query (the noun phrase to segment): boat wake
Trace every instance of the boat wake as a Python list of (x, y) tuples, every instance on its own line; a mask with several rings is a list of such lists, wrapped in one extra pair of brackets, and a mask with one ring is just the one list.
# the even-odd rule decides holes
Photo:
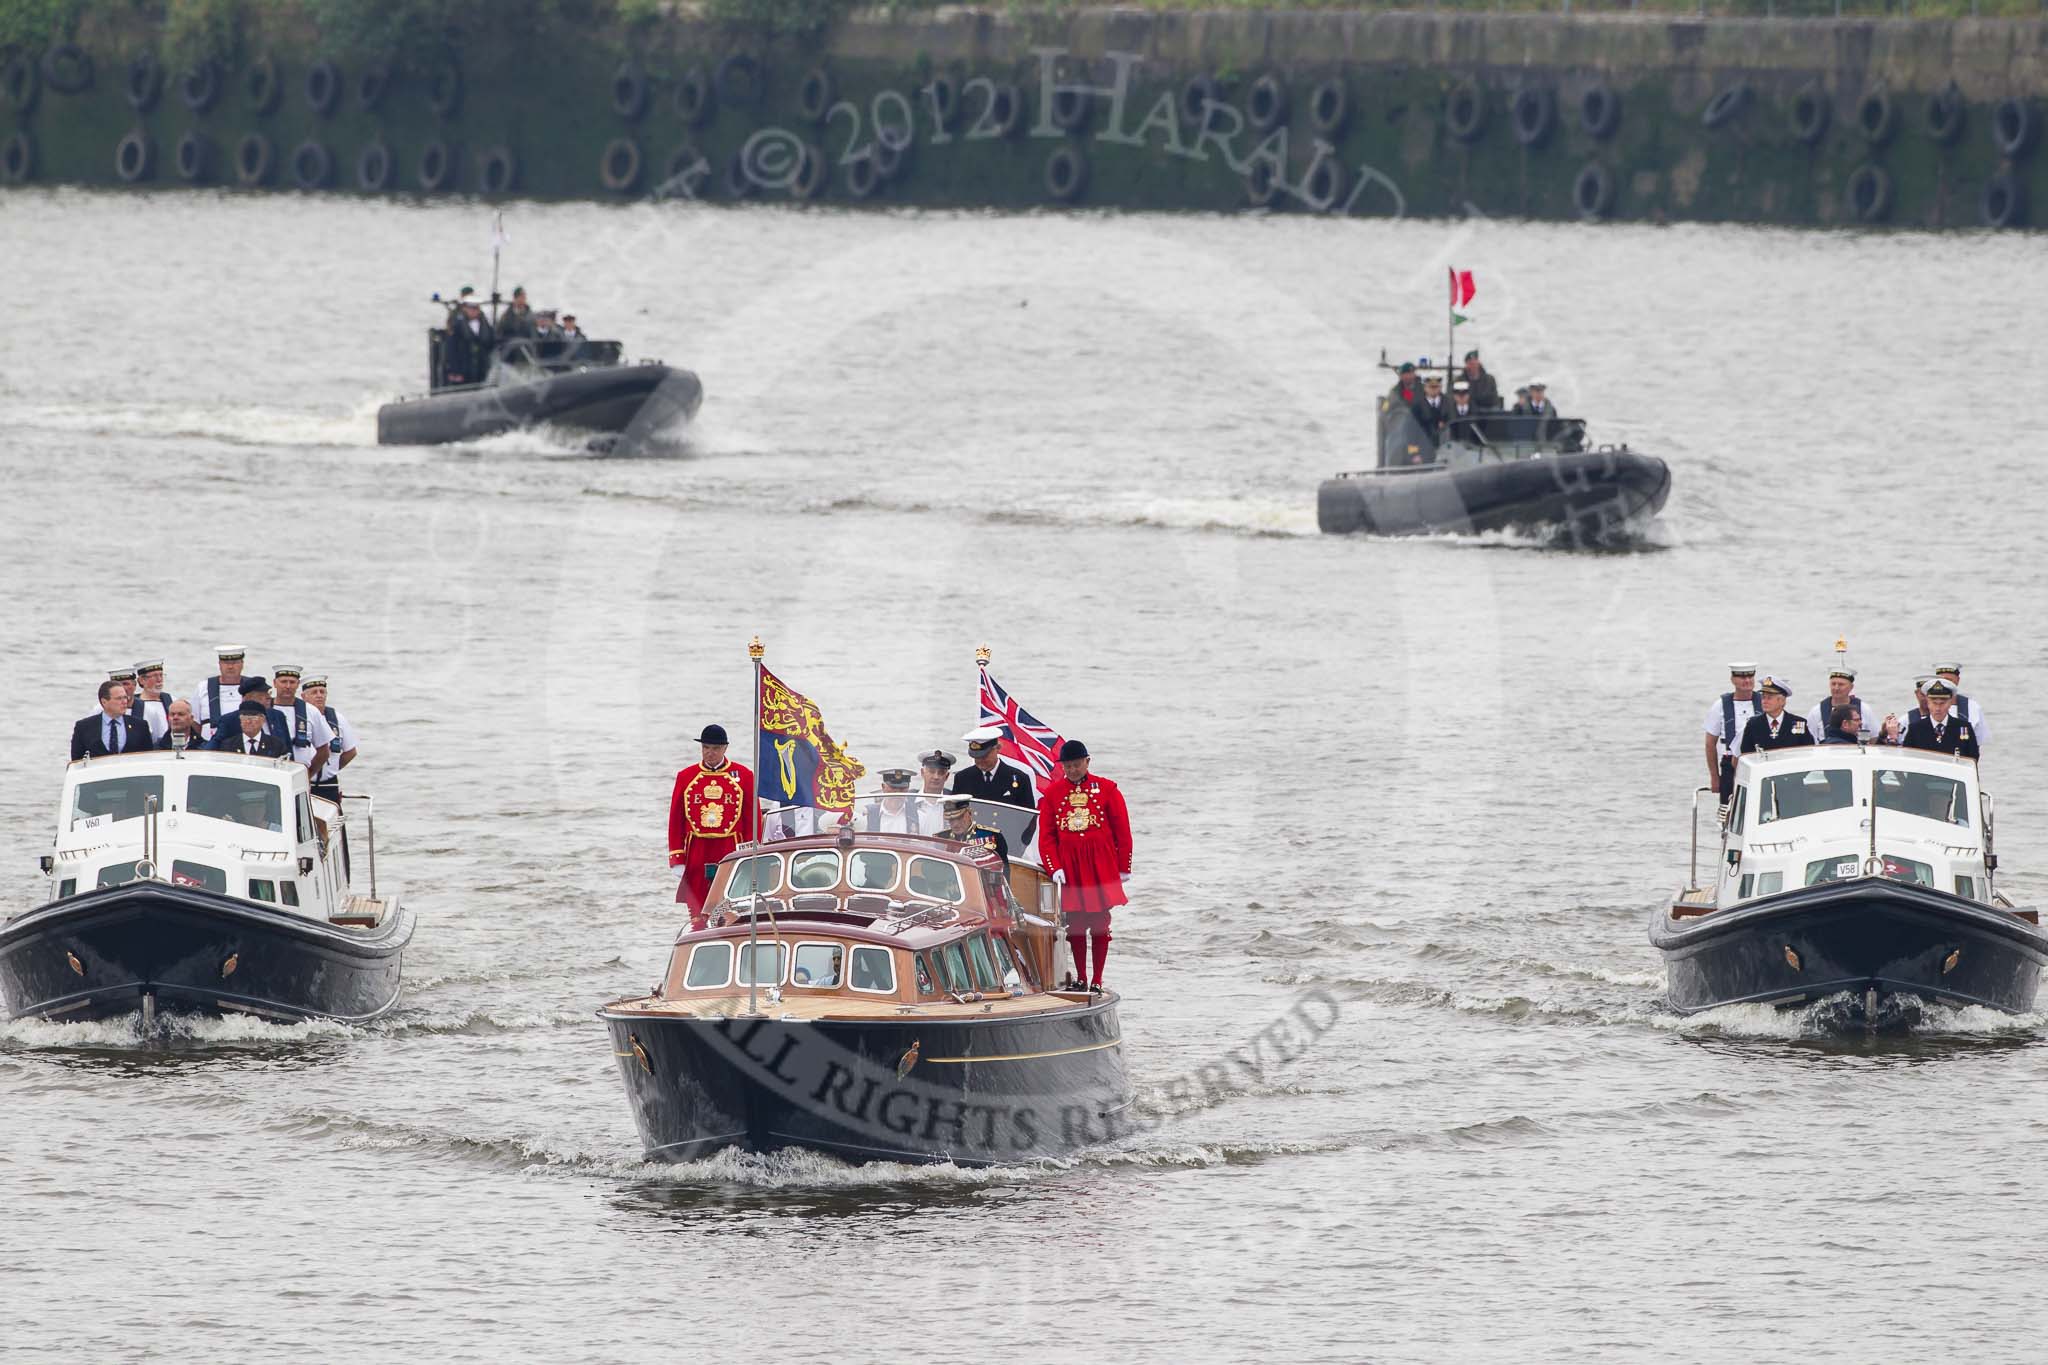
[(95, 437), (140, 437), (155, 440), (204, 440), (238, 447), (360, 447), (374, 445), (377, 397), (367, 395), (346, 411), (321, 411), (223, 403), (167, 403), (124, 406), (8, 405), (0, 411), (0, 421), (13, 428)]
[(165, 1047), (212, 1048), (251, 1044), (295, 1044), (316, 1040), (357, 1036), (357, 1029), (347, 1024), (326, 1020), (279, 1022), (238, 1014), (219, 1016), (161, 1014), (146, 1031), (140, 1011), (95, 1021), (64, 1022), (25, 1018), (0, 1022), (0, 1046), (34, 1050), (108, 1050)]
[(1981, 1006), (1954, 1006), (1907, 997), (1889, 998), (1881, 1005), (1875, 1022), (1865, 1020), (1861, 999), (1845, 991), (1791, 1010), (1761, 1003), (1727, 1004), (1688, 1015), (1661, 1011), (1650, 1016), (1654, 1027), (1693, 1037), (1793, 1041), (1851, 1037), (1873, 1033), (1894, 1037), (1940, 1038), (1957, 1037), (2017, 1039), (2038, 1036), (2048, 1025), (2048, 1013), (2011, 1014)]

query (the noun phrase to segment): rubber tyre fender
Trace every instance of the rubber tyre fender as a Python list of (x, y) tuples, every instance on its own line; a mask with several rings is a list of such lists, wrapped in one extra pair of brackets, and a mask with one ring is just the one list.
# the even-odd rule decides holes
[(1268, 73), (1255, 80), (1246, 95), (1246, 117), (1252, 128), (1259, 132), (1269, 132), (1285, 123), (1289, 114), (1290, 103), (1288, 88), (1276, 75)]
[(512, 193), (517, 186), (519, 174), (519, 164), (516, 156), (507, 145), (499, 144), (488, 148), (479, 154), (477, 164), (477, 180), (478, 192), (487, 196), (502, 196)]
[(1456, 141), (1469, 144), (1478, 140), (1485, 126), (1487, 110), (1484, 92), (1476, 83), (1468, 80), (1460, 83), (1446, 96), (1444, 111), (1446, 129)]
[(1980, 199), (1980, 213), (1985, 226), (2000, 229), (2021, 227), (2027, 222), (2027, 207), (2024, 188), (2017, 178), (2009, 173), (2000, 173), (1990, 178), (1986, 183)]
[(937, 131), (949, 131), (958, 123), (960, 109), (960, 91), (958, 83), (951, 77), (943, 74), (934, 77), (925, 89), (927, 93), (926, 108), (931, 115)]
[(1868, 224), (1881, 223), (1889, 217), (1893, 192), (1891, 178), (1884, 168), (1873, 163), (1865, 163), (1852, 172), (1845, 186), (1844, 198), (1851, 214), (1858, 222)]
[(702, 128), (716, 108), (712, 84), (699, 67), (691, 67), (678, 81), (673, 98), (674, 111), (687, 129)]
[(138, 54), (128, 65), (123, 78), (124, 95), (131, 108), (138, 113), (152, 112), (160, 101), (165, 79), (163, 67), (152, 53)]
[(1333, 78), (1319, 83), (1311, 94), (1309, 108), (1311, 123), (1316, 132), (1330, 138), (1338, 137), (1345, 131), (1351, 115), (1352, 103), (1348, 87), (1343, 80)]
[(35, 145), (28, 131), (16, 130), (0, 146), (0, 184), (23, 184), (32, 180), (35, 172)]
[(390, 187), (394, 169), (394, 158), (389, 148), (381, 141), (372, 141), (359, 150), (355, 165), (355, 182), (358, 190), (367, 193), (382, 193)]
[(416, 174), (416, 183), (422, 192), (433, 193), (452, 188), (455, 178), (456, 160), (447, 144), (439, 139), (427, 143), (422, 149)]
[(1054, 149), (1045, 166), (1044, 183), (1047, 194), (1056, 202), (1071, 203), (1078, 199), (1086, 189), (1089, 177), (1089, 166), (1087, 158), (1080, 148), (1070, 145), (1062, 145)]
[(178, 77), (178, 91), (181, 101), (191, 112), (202, 113), (210, 111), (217, 103), (222, 92), (223, 80), (220, 67), (212, 61), (201, 61), (185, 71)]
[(2038, 132), (2038, 124), (2031, 104), (2023, 98), (2010, 97), (2000, 101), (1993, 111), (1991, 134), (1994, 145), (2000, 155), (2009, 158), (2018, 158), (2032, 149)]
[(277, 109), (282, 95), (281, 82), (275, 60), (266, 55), (257, 59), (245, 72), (242, 81), (245, 104), (250, 111), (259, 115), (269, 115)]
[(1615, 196), (1615, 186), (1612, 174), (1605, 165), (1597, 161), (1588, 163), (1579, 170), (1573, 184), (1572, 195), (1575, 208), (1581, 220), (1594, 221), (1605, 219), (1611, 212)]
[(1305, 206), (1316, 213), (1329, 213), (1342, 202), (1350, 186), (1349, 172), (1345, 166), (1333, 156), (1323, 155), (1312, 165), (1304, 178), (1301, 188), (1301, 197)]
[(1867, 144), (1874, 148), (1880, 148), (1889, 143), (1896, 131), (1897, 123), (1897, 107), (1887, 92), (1881, 89), (1869, 92), (1859, 102), (1857, 110), (1857, 126)]
[(884, 138), (878, 138), (871, 149), (877, 172), (884, 183), (895, 183), (907, 174), (911, 163), (914, 143), (908, 140), (897, 142)]
[(1824, 137), (1831, 122), (1832, 106), (1825, 90), (1818, 82), (1810, 82), (1795, 94), (1790, 111), (1789, 125), (1794, 137), (1803, 144), (1813, 147)]
[(790, 188), (791, 197), (805, 201), (815, 201), (823, 195), (830, 182), (828, 162), (822, 150), (814, 143), (806, 142), (803, 146), (803, 161)]
[(1556, 125), (1556, 102), (1554, 92), (1546, 87), (1525, 87), (1516, 93), (1510, 107), (1511, 120), (1517, 142), (1526, 147), (1540, 147), (1549, 138)]
[(10, 110), (20, 113), (27, 113), (33, 110), (40, 88), (40, 79), (35, 63), (23, 55), (17, 54), (0, 65), (0, 98)]
[(844, 169), (846, 190), (851, 198), (858, 201), (869, 199), (876, 193), (882, 182), (872, 149), (863, 151), (847, 161)]
[(1088, 123), (1092, 101), (1089, 95), (1068, 86), (1060, 86), (1055, 89), (1047, 114), (1052, 125), (1063, 133), (1078, 134), (1084, 131)]
[(444, 120), (452, 118), (461, 106), (465, 83), (461, 67), (452, 61), (444, 61), (434, 69), (429, 79), (428, 94), (429, 106), (436, 116)]
[(117, 144), (114, 158), (117, 177), (124, 183), (133, 184), (152, 178), (154, 167), (154, 145), (146, 130), (136, 127), (125, 134)]
[(602, 152), (599, 165), (601, 183), (606, 190), (613, 193), (629, 193), (637, 187), (641, 175), (643, 160), (638, 144), (631, 138), (622, 137), (613, 139)]
[(1939, 146), (1952, 146), (1962, 134), (1967, 120), (1967, 106), (1959, 89), (1952, 81), (1944, 90), (1929, 98), (1923, 118), (1923, 128), (1930, 140)]
[(298, 145), (292, 152), (289, 165), (294, 185), (303, 192), (328, 188), (333, 179), (334, 159), (330, 150), (320, 141), (309, 138)]
[(1279, 196), (1280, 188), (1279, 177), (1270, 158), (1260, 157), (1250, 164), (1243, 177), (1243, 187), (1247, 203), (1250, 207), (1263, 209), (1272, 207)]
[(276, 153), (272, 142), (262, 133), (251, 133), (244, 136), (237, 145), (235, 160), (235, 170), (238, 183), (245, 187), (258, 187), (268, 183), (275, 169)]
[(761, 65), (756, 58), (745, 52), (730, 53), (720, 61), (714, 74), (714, 85), (719, 105), (730, 108), (749, 109), (759, 106), (763, 93)]
[(188, 130), (180, 139), (174, 150), (174, 168), (180, 179), (191, 184), (206, 183), (212, 178), (215, 164), (215, 146), (209, 138), (197, 130)]
[(46, 51), (41, 61), (41, 70), (44, 81), (52, 90), (62, 94), (77, 94), (92, 89), (95, 72), (93, 60), (89, 53), (75, 43), (65, 42), (55, 45)]
[(1722, 88), (1711, 97), (1701, 115), (1702, 125), (1708, 129), (1718, 129), (1731, 123), (1747, 106), (1752, 95), (1747, 80), (1738, 79), (1732, 84)]
[(629, 61), (622, 64), (612, 75), (610, 86), (611, 105), (615, 115), (629, 123), (636, 122), (644, 115), (648, 101), (648, 86), (646, 76), (635, 63)]
[(372, 65), (360, 71), (354, 83), (353, 98), (355, 108), (361, 112), (372, 112), (380, 107), (389, 90), (391, 75), (389, 67), (381, 65)]
[(339, 65), (329, 59), (321, 59), (308, 68), (303, 81), (303, 92), (308, 107), (317, 115), (324, 118), (330, 116), (338, 106), (345, 81)]
[(1007, 139), (1014, 137), (1023, 126), (1025, 119), (1025, 99), (1020, 88), (1015, 83), (996, 86), (990, 96), (988, 117), (992, 125), (994, 138)]
[(1596, 83), (1582, 94), (1579, 107), (1581, 129), (1595, 140), (1603, 141), (1611, 137), (1619, 128), (1622, 115), (1621, 98), (1605, 83)]
[(805, 75), (800, 86), (798, 101), (800, 113), (804, 120), (814, 126), (825, 124), (836, 99), (835, 83), (829, 71), (822, 67), (813, 67)]
[(1181, 113), (1184, 120), (1198, 129), (1205, 127), (1209, 104), (1222, 102), (1222, 88), (1218, 81), (1208, 76), (1198, 76), (1186, 81), (1180, 96)]

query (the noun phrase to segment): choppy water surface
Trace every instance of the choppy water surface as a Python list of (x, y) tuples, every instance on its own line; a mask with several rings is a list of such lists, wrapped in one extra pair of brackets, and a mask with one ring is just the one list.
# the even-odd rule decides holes
[[(127, 1023), (0, 1030), (0, 1349), (27, 1357), (152, 1355), (604, 1359), (656, 1351), (840, 1361), (1005, 1353), (1047, 1340), (1111, 1360), (2038, 1356), (2047, 1320), (2029, 1239), (2048, 1211), (2034, 1168), (2048, 1124), (2046, 1020), (1941, 1011), (1898, 1037), (1832, 1039), (1806, 1016), (1669, 1014), (1643, 917), (1683, 876), (1701, 716), (1731, 654), (1789, 671), (1807, 700), (1841, 632), (1882, 702), (1937, 651), (1960, 653), (1991, 712), (2006, 889), (2032, 899), (2048, 887), (2040, 720), (2043, 486), (2028, 414), (2048, 406), (2048, 321), (1986, 290), (2039, 273), (2030, 238), (1187, 218), (897, 216), (581, 206), (514, 209), (508, 276), (634, 349), (697, 368), (709, 396), (680, 451), (601, 460), (541, 435), (428, 451), (373, 446), (376, 403), (418, 384), (429, 290), (488, 283), (483, 211), (327, 201), (13, 193), (0, 200), (10, 326), (0, 329), (0, 681), (13, 721), (0, 745), (0, 861), (10, 910), (35, 901), (69, 721), (90, 709), (96, 670), (161, 651), (186, 693), (221, 638), (327, 671), (365, 741), (354, 784), (379, 798), (380, 869), (422, 912), (401, 1010), (366, 1029), (201, 1023), (148, 1047)], [(1070, 1164), (979, 1172), (848, 1167), (813, 1157), (645, 1167), (594, 1006), (654, 979), (676, 924), (662, 859), (667, 786), (703, 722), (744, 725), (751, 633), (872, 770), (954, 737), (972, 720), (974, 645), (1029, 707), (1087, 742), (1132, 801), (1140, 879), (1112, 961), (1135, 1078), (1155, 1089), (1224, 1066), (1229, 1094), (1190, 1089), (1173, 1122)], [(1479, 269), (1476, 338), (1511, 385), (1540, 376), (1596, 433), (1668, 455), (1677, 489), (1648, 547), (1582, 556), (1496, 541), (1340, 542), (1314, 534), (1315, 481), (1364, 458), (1378, 350), (1441, 352), (1443, 268)], [(1239, 1061), (1257, 1031), (1319, 991), (1338, 1003), (1337, 1025), (1287, 1064)]]

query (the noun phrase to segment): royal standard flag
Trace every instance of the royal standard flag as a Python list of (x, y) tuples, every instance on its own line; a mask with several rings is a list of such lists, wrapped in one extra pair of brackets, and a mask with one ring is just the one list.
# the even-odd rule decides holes
[(773, 806), (803, 806), (843, 813), (851, 811), (856, 782), (867, 770), (833, 740), (825, 729), (819, 707), (762, 666), (757, 701), (759, 746), (756, 758), (760, 799)]

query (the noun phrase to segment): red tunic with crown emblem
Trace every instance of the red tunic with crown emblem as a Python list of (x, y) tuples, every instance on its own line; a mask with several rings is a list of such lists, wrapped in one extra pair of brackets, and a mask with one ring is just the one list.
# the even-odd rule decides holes
[(675, 781), (669, 817), (670, 866), (685, 869), (676, 896), (695, 913), (703, 908), (711, 880), (709, 869), (743, 843), (756, 838), (758, 817), (753, 774), (741, 764), (728, 761), (720, 770), (706, 770), (700, 763), (681, 770)]
[(1114, 782), (1091, 774), (1077, 784), (1058, 776), (1050, 783), (1039, 805), (1039, 853), (1046, 872), (1065, 872), (1060, 902), (1066, 912), (1096, 912), (1127, 903), (1120, 879), (1132, 869), (1132, 841), (1125, 802)]

